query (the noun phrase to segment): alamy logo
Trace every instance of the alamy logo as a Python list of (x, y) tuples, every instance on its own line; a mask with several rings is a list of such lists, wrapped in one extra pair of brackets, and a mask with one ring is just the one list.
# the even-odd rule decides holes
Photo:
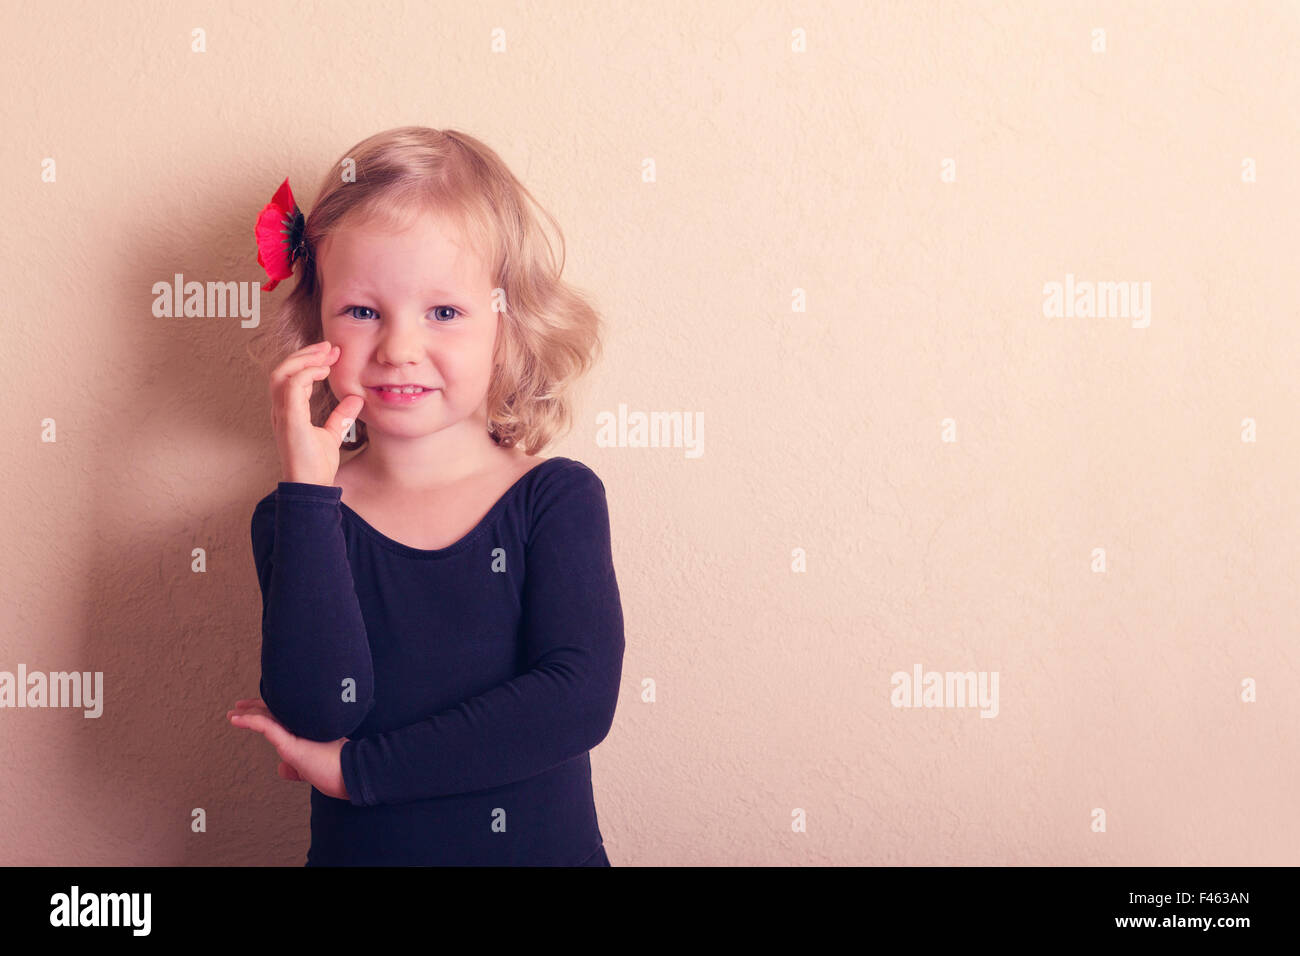
[(210, 281), (205, 284), (197, 281), (184, 282), (182, 274), (176, 273), (172, 283), (161, 281), (154, 283), (151, 291), (156, 297), (152, 309), (153, 316), (162, 318), (196, 317), (200, 318), (231, 317), (238, 316), (245, 320), (240, 323), (242, 328), (257, 328), (260, 322), (260, 282)]
[(652, 411), (648, 413), (638, 411), (628, 412), (627, 405), (620, 402), (617, 413), (603, 410), (596, 415), (597, 433), (595, 438), (597, 447), (663, 447), (686, 448), (685, 458), (697, 458), (702, 456), (703, 413)]
[(911, 674), (900, 671), (891, 675), (891, 704), (897, 708), (948, 708), (979, 707), (983, 718), (997, 717), (998, 711), (998, 672), (923, 672), (922, 664), (916, 663)]
[(56, 927), (132, 927), (134, 936), (148, 936), (151, 930), (151, 894), (147, 892), (81, 894), (77, 885), (72, 885), (70, 893), (56, 893), (51, 898), (50, 925)]
[(100, 718), (103, 708), (103, 672), (33, 672), (29, 674), (25, 664), (19, 664), (18, 675), (0, 670), (0, 707), (62, 707), (85, 708), (83, 716), (87, 718)]
[(1068, 317), (1131, 318), (1133, 328), (1147, 328), (1151, 323), (1151, 283), (1131, 281), (1120, 282), (1108, 281), (1097, 282), (1085, 281), (1076, 282), (1073, 273), (1067, 273), (1065, 284), (1054, 281), (1046, 282), (1043, 288), (1044, 297), (1043, 312), (1045, 317), (1054, 318)]

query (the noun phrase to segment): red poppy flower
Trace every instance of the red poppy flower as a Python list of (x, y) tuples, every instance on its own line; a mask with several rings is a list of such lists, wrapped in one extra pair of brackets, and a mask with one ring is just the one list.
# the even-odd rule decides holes
[(258, 250), (257, 261), (266, 271), (271, 281), (262, 286), (267, 291), (272, 291), (280, 281), (292, 277), (292, 266), (296, 259), (304, 256), (306, 252), (303, 236), (305, 219), (293, 198), (287, 177), (270, 202), (263, 208), (256, 223), (255, 234)]

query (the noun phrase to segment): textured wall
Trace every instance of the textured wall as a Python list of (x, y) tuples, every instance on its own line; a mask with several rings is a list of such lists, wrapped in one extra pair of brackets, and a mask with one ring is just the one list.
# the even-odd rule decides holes
[[(0, 59), (5, 92), (2, 376), (6, 387), (0, 669), (103, 671), (103, 717), (56, 709), (0, 709), (0, 862), (22, 864), (302, 864), (308, 841), (307, 785), (278, 779), (273, 748), (223, 718), (237, 697), (257, 695), (260, 603), (247, 534), (251, 509), (279, 477), (264, 383), (242, 352), (249, 333), (235, 318), (155, 318), (155, 281), (259, 281), (252, 222), (285, 175), (311, 193), (337, 154), (370, 133), (408, 123), (465, 129), (495, 147), (564, 226), (570, 278), (591, 292), (611, 325), (605, 360), (587, 381), (578, 427), (546, 452), (586, 461), (607, 485), (627, 629), (624, 691), (611, 735), (592, 755), (598, 811), (613, 864), (1296, 864), (1298, 386), (1295, 382), (1299, 8), (1293, 3), (1198, 3), (460, 4), (35, 4), (9, 3)], [(894, 707), (891, 675), (916, 667), (999, 675), (996, 717), (968, 708)], [(702, 416), (704, 451), (600, 445), (596, 417), (620, 407)], [(1142, 318), (1045, 315), (1045, 283), (1149, 282), (1150, 312)], [(190, 832), (193, 808), (206, 810), (207, 832)], [(263, 317), (291, 285), (261, 295)]]

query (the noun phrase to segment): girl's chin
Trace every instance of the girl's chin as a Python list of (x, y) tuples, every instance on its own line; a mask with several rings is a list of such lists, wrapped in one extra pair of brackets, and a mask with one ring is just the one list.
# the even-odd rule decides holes
[(467, 424), (466, 420), (450, 421), (444, 420), (442, 416), (415, 415), (398, 412), (396, 413), (368, 414), (362, 419), (365, 423), (368, 436), (381, 436), (402, 439), (418, 438), (441, 432), (458, 424), (463, 426)]

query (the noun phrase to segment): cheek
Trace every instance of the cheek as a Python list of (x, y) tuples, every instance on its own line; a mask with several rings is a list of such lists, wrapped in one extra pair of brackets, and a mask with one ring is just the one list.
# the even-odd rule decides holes
[(490, 356), (486, 357), (477, 356), (472, 359), (463, 359), (453, 364), (447, 364), (442, 367), (448, 383), (457, 386), (460, 390), (473, 391), (486, 390), (491, 382), (492, 369)]
[(356, 348), (350, 348), (348, 342), (335, 337), (331, 337), (327, 332), (325, 336), (332, 344), (339, 346), (340, 352), (339, 358), (333, 363), (327, 381), (337, 384), (345, 385), (352, 389), (359, 385), (365, 364), (362, 351)]
[(340, 348), (340, 356), (335, 364), (335, 368), (349, 368), (360, 363), (359, 359), (363, 351), (358, 342), (355, 328), (336, 322), (322, 322), (322, 337)]
[(492, 374), (493, 352), (493, 344), (490, 339), (486, 341), (474, 340), (463, 340), (439, 352), (435, 360), (441, 372), (451, 381), (470, 384), (488, 380)]

